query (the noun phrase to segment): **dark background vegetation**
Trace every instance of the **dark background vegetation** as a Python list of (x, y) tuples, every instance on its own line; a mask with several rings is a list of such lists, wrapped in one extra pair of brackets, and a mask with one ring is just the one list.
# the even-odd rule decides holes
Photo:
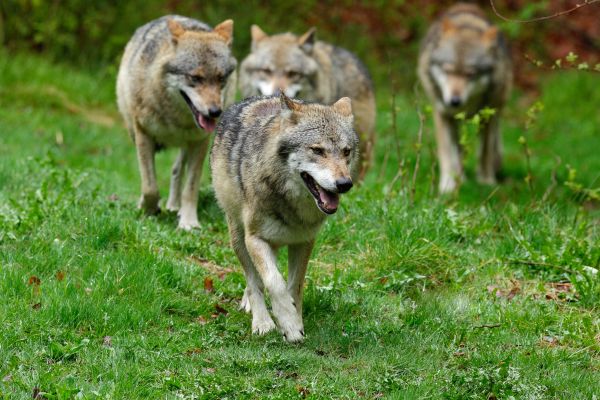
[[(109, 74), (114, 74), (124, 46), (137, 27), (164, 14), (176, 13), (192, 17), (214, 25), (229, 17), (235, 20), (235, 54), (240, 60), (248, 52), (250, 40), (249, 27), (256, 22), (268, 33), (284, 31), (303, 32), (311, 26), (317, 26), (320, 38), (353, 50), (369, 65), (377, 83), (383, 83), (393, 76), (400, 86), (412, 85), (414, 78), (414, 62), (419, 42), (432, 18), (455, 1), (440, 0), (407, 1), (403, 0), (377, 1), (364, 0), (318, 1), (314, 0), (273, 2), (256, 0), (249, 1), (227, 0), (216, 1), (154, 0), (108, 0), (100, 1), (78, 0), (3, 0), (0, 4), (0, 43), (10, 50), (28, 49), (48, 56), (55, 60), (74, 63), (78, 66), (100, 67)], [(519, 86), (529, 89), (536, 88), (538, 74), (526, 59), (525, 55), (551, 63), (573, 51), (592, 65), (599, 61), (600, 47), (600, 7), (593, 5), (563, 17), (537, 24), (508, 24), (494, 17), (503, 27), (511, 42)], [(505, 16), (518, 19), (524, 19), (551, 14), (574, 6), (579, 0), (550, 0), (533, 2), (524, 0), (496, 0), (497, 9)], [(479, 0), (480, 4), (492, 15), (489, 0)]]

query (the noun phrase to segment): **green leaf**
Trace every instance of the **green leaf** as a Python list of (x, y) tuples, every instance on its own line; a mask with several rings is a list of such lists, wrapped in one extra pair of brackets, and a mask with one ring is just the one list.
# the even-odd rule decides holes
[(579, 69), (577, 70), (588, 70), (589, 68), (589, 66), (587, 62), (582, 63), (578, 64), (577, 68)]
[(572, 52), (568, 52), (570, 53), (565, 57), (566, 61), (567, 61), (572, 64), (575, 63), (579, 56), (576, 54)]

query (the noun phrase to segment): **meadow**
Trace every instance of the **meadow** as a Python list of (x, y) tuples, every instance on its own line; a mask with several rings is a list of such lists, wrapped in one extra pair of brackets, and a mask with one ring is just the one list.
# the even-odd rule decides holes
[[(226, 226), (211, 189), (208, 168), (203, 171), (199, 209), (201, 228), (190, 233), (176, 230), (176, 215), (165, 213), (148, 219), (136, 207), (140, 184), (134, 150), (115, 107), (113, 74), (54, 63), (26, 53), (0, 53), (0, 398), (92, 399), (99, 398), (182, 398), (231, 399), (302, 398), (593, 399), (600, 394), (600, 90), (600, 74), (562, 71), (544, 74), (539, 96), (515, 92), (502, 124), (505, 149), (504, 181), (495, 188), (474, 183), (474, 150), (468, 154), (468, 181), (455, 196), (438, 197), (435, 186), (437, 173), (430, 115), (423, 97), (409, 90), (378, 90), (378, 125), (377, 162), (364, 183), (342, 198), (341, 209), (324, 225), (309, 265), (304, 310), (306, 341), (300, 345), (287, 345), (277, 332), (259, 338), (250, 334), (250, 316), (237, 309), (244, 289), (243, 273), (229, 244)], [(159, 184), (164, 202), (173, 150), (158, 155)], [(466, 146), (473, 148), (477, 140), (466, 129)]]

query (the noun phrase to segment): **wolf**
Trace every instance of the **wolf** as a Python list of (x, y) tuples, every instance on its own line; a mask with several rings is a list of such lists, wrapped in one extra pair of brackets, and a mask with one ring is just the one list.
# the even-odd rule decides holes
[(361, 160), (353, 174), (362, 180), (371, 164), (375, 142), (375, 127), (376, 109), (373, 85), (367, 68), (355, 55), (344, 49), (316, 40), (316, 31), (313, 27), (300, 37), (291, 33), (284, 33), (268, 36), (258, 25), (252, 25), (251, 30), (252, 43), (250, 53), (240, 64), (240, 90), (243, 97), (258, 95), (272, 95), (282, 91), (288, 96), (325, 104), (330, 104), (342, 97), (350, 97), (355, 118), (355, 128), (360, 138), (360, 154)]
[(456, 114), (463, 112), (469, 117), (488, 107), (494, 109), (495, 113), (480, 127), (480, 144), (477, 176), (480, 183), (495, 184), (502, 163), (500, 134), (498, 125), (500, 114), (508, 98), (512, 84), (512, 70), (510, 57), (505, 38), (496, 26), (491, 23), (480, 8), (472, 4), (458, 3), (447, 10), (430, 28), (421, 46), (418, 63), (418, 75), (425, 91), (433, 104), (440, 173), (439, 189), (442, 194), (456, 190), (464, 175)]
[[(197, 214), (198, 184), (208, 146), (210, 133), (214, 131), (217, 118), (221, 115), (224, 105), (233, 102), (236, 88), (236, 61), (231, 52), (233, 29), (233, 20), (227, 20), (219, 24), (213, 29), (200, 21), (177, 15), (168, 15), (148, 23), (139, 28), (127, 44), (119, 69), (116, 88), (118, 107), (131, 137), (136, 145), (138, 162), (141, 176), (141, 195), (139, 206), (149, 215), (160, 212), (154, 156), (156, 151), (167, 146), (179, 147), (180, 151), (172, 168), (169, 197), (166, 206), (167, 210), (179, 212), (178, 227), (186, 231), (199, 226)], [(185, 168), (188, 175), (183, 183)]]
[[(340, 194), (348, 192), (353, 186), (351, 172), (358, 159), (358, 137), (354, 129), (351, 100), (345, 96), (330, 106), (291, 100), (283, 92), (278, 96), (249, 98), (228, 108), (218, 125), (210, 157), (213, 186), (218, 203), (225, 212), (232, 246), (243, 267), (247, 284), (240, 308), (252, 313), (252, 333), (265, 334), (276, 327), (266, 307), (263, 292), (265, 287), (271, 299), (272, 310), (280, 330), (289, 343), (303, 340), (302, 302), (305, 273), (316, 236), (327, 215), (334, 214), (339, 206)], [(277, 267), (277, 252), (281, 246), (288, 246), (288, 276), (287, 285)]]

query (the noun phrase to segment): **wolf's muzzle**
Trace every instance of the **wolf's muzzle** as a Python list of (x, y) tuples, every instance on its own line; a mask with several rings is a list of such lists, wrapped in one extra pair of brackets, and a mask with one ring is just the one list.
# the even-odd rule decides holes
[(340, 178), (335, 181), (335, 183), (338, 193), (345, 193), (349, 191), (353, 186), (353, 181), (349, 178)]

